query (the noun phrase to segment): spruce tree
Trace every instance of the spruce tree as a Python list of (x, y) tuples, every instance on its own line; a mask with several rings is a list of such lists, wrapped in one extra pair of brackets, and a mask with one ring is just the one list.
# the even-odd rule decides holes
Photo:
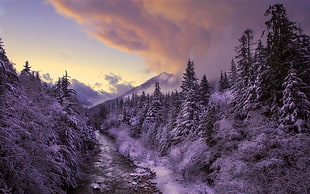
[(223, 92), (224, 90), (224, 76), (222, 70), (221, 70), (220, 74), (220, 78), (218, 86), (218, 90), (219, 92)]
[(176, 127), (172, 131), (172, 139), (173, 143), (179, 143), (190, 135), (196, 135), (197, 131), (199, 120), (200, 113), (198, 91), (198, 80), (195, 73), (194, 68), (194, 62), (189, 61), (186, 69), (183, 75), (183, 79), (181, 87), (182, 101), (180, 111), (176, 123)]
[(185, 95), (192, 89), (196, 90), (198, 86), (198, 80), (195, 73), (194, 66), (194, 62), (189, 60), (186, 69), (184, 74), (183, 72), (183, 78), (181, 86), (182, 92), (181, 90), (181, 95)]
[(31, 69), (30, 65), (28, 61), (26, 61), (24, 67), (24, 68), (21, 72), (21, 74), (31, 75)]
[(147, 112), (147, 114), (145, 120), (143, 124), (143, 135), (150, 144), (151, 146), (155, 146), (156, 142), (155, 141), (156, 136), (159, 125), (162, 124), (162, 117), (161, 113), (162, 107), (162, 100), (161, 102), (162, 94), (160, 88), (159, 82), (156, 82), (154, 92), (152, 97), (151, 104)]
[(291, 130), (295, 129), (295, 132), (301, 132), (300, 126), (297, 126), (297, 120), (300, 119), (308, 123), (310, 118), (310, 103), (309, 99), (303, 91), (302, 93), (302, 88), (307, 87), (307, 85), (299, 78), (297, 74), (297, 70), (292, 67), (291, 68), (283, 84), (283, 105), (280, 109), (280, 124), (283, 128), (287, 128)]
[(204, 112), (206, 109), (208, 105), (210, 96), (210, 87), (208, 81), (205, 74), (204, 76), (203, 74), (203, 76), (200, 82), (199, 87), (199, 102), (201, 107), (201, 111)]
[(272, 16), (266, 23), (266, 29), (263, 33), (267, 32), (266, 59), (267, 71), (268, 71), (265, 75), (266, 77), (261, 87), (263, 89), (261, 99), (267, 105), (271, 107), (271, 112), (277, 119), (279, 109), (282, 105), (282, 95), (284, 79), (285, 79), (289, 71), (291, 64), (296, 63), (296, 38), (300, 35), (301, 29), (296, 23), (289, 20), (286, 13), (286, 10), (282, 4), (276, 4), (269, 7), (266, 12), (264, 16)]
[(237, 78), (232, 88), (233, 99), (232, 99), (235, 110), (239, 113), (241, 113), (240, 110), (245, 108), (243, 107), (245, 107), (248, 96), (247, 97), (248, 92), (247, 90), (250, 82), (251, 74), (251, 67), (253, 62), (252, 57), (251, 48), (254, 43), (253, 42), (253, 31), (247, 28), (239, 39), (239, 41), (240, 45), (236, 47), (237, 57), (236, 55), (237, 63)]
[(231, 64), (231, 68), (229, 74), (229, 78), (231, 85), (232, 86), (236, 81), (237, 76), (237, 72), (236, 65), (233, 59), (232, 58)]

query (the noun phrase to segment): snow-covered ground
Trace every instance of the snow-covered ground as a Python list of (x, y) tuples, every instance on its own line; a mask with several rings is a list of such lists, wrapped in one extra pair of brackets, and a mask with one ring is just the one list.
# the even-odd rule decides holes
[(156, 152), (145, 147), (139, 140), (129, 137), (129, 129), (124, 127), (122, 128), (113, 128), (109, 130), (109, 133), (115, 137), (119, 152), (128, 157), (134, 161), (136, 165), (144, 167), (149, 168), (156, 173), (156, 177), (153, 181), (157, 184), (157, 188), (164, 194), (190, 194), (194, 193), (207, 194), (212, 194), (214, 193), (211, 188), (206, 185), (206, 184), (199, 181), (193, 181), (185, 180), (182, 175), (174, 170), (175, 166), (170, 162), (168, 157), (159, 157)]

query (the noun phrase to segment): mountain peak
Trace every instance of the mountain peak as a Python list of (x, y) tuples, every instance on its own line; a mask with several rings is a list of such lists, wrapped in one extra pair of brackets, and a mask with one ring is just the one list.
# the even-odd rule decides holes
[(180, 81), (174, 74), (171, 74), (164, 72), (161, 73), (151, 78), (142, 84), (138, 86), (133, 88), (122, 95), (119, 97), (124, 97), (131, 96), (133, 93), (140, 94), (144, 91), (144, 92), (148, 94), (152, 94), (154, 90), (154, 86), (156, 82), (159, 82), (161, 89), (163, 93), (176, 90), (179, 87)]

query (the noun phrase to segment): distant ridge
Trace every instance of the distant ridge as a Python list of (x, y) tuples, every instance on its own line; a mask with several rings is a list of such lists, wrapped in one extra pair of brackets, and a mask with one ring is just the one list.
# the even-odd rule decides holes
[(159, 74), (158, 75), (151, 78), (142, 84), (131, 89), (114, 99), (106, 101), (91, 108), (91, 112), (95, 112), (99, 111), (101, 105), (106, 105), (114, 102), (116, 99), (121, 98), (131, 97), (134, 94), (138, 94), (138, 95), (142, 94), (143, 90), (146, 94), (152, 94), (154, 90), (155, 84), (157, 82), (159, 82), (161, 90), (163, 93), (167, 93), (173, 91), (178, 90), (178, 89), (180, 85), (180, 79), (175, 76), (174, 74), (170, 74), (165, 72), (163, 72)]

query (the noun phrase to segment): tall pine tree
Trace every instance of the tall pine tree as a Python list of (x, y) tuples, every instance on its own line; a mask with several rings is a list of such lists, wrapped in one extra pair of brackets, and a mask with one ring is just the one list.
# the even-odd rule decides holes
[(192, 135), (196, 134), (199, 122), (200, 108), (199, 108), (198, 85), (198, 80), (195, 73), (194, 67), (194, 63), (191, 61), (189, 61), (186, 69), (183, 75), (183, 79), (181, 87), (182, 101), (180, 111), (176, 123), (176, 127), (172, 131), (172, 139), (173, 143), (178, 143), (182, 141), (186, 138), (191, 134)]
[(266, 12), (264, 16), (272, 16), (266, 23), (266, 29), (263, 33), (267, 32), (266, 58), (267, 72), (265, 75), (266, 76), (261, 86), (262, 90), (261, 100), (267, 105), (271, 107), (271, 112), (274, 117), (278, 118), (279, 114), (279, 109), (282, 105), (283, 89), (283, 84), (292, 64), (296, 63), (296, 38), (300, 35), (301, 29), (296, 23), (289, 20), (286, 13), (286, 10), (282, 4), (276, 4), (269, 7)]

